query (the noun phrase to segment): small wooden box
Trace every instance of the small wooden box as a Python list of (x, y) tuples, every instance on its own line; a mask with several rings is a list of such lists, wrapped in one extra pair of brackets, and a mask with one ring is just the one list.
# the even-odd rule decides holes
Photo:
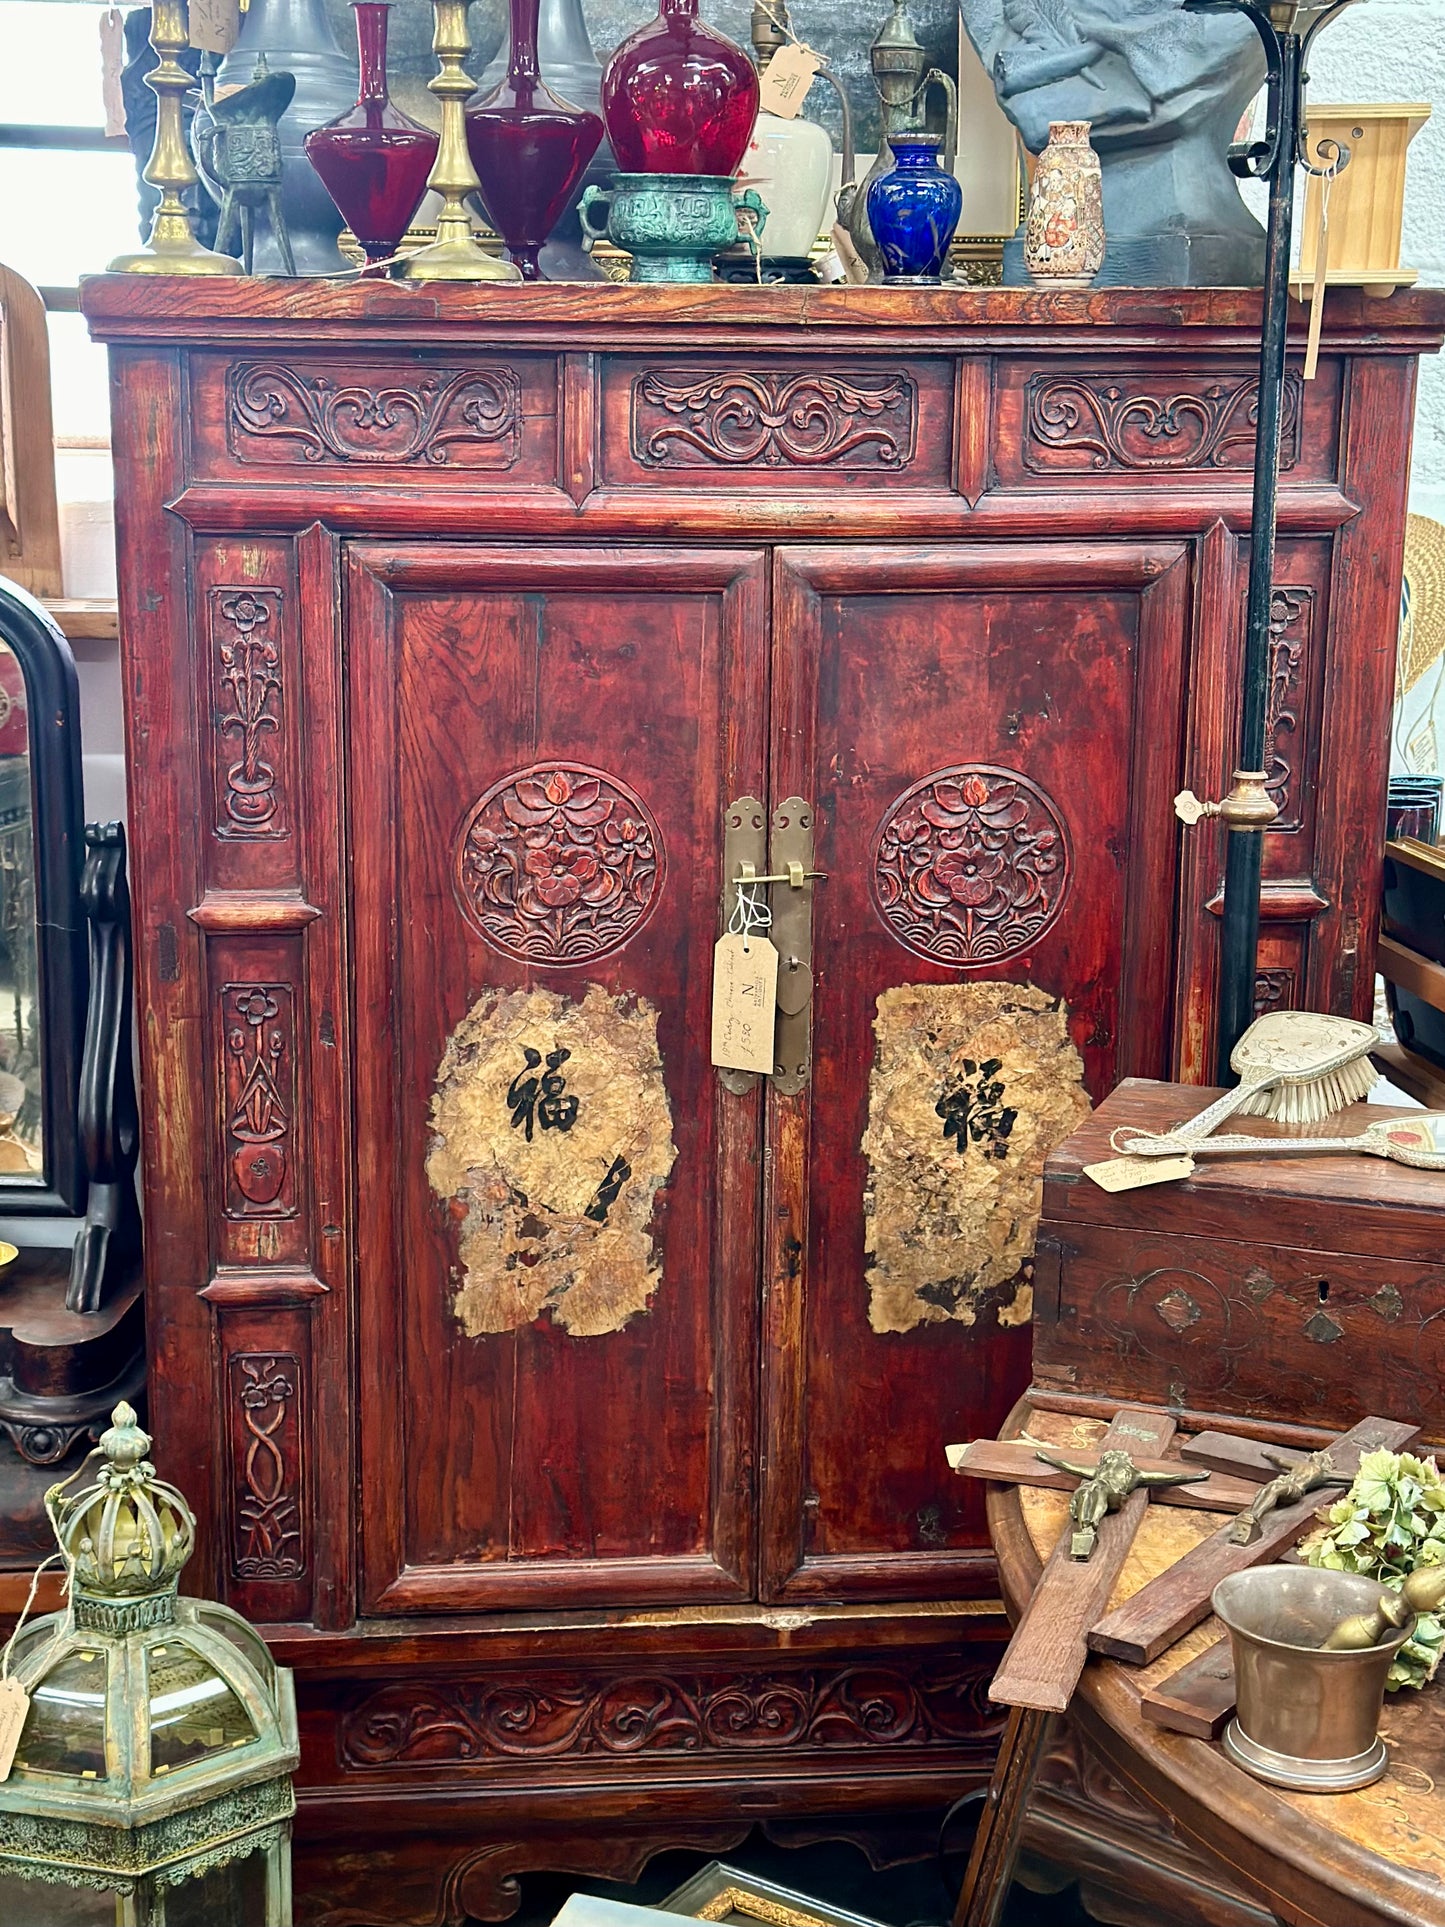
[[(1200, 1160), (1190, 1180), (1109, 1194), (1084, 1175), (1083, 1166), (1110, 1157), (1109, 1134), (1122, 1125), (1162, 1132), (1194, 1114), (1218, 1094), (1207, 1089), (1128, 1079), (1047, 1161), (1035, 1264), (1034, 1383), (1086, 1411), (1130, 1400), (1167, 1406), (1189, 1423), (1224, 1422), (1271, 1437), (1338, 1431), (1373, 1412), (1423, 1424), (1430, 1440), (1445, 1440), (1445, 1176), (1358, 1155)], [(1401, 1108), (1358, 1105), (1325, 1122), (1318, 1134), (1351, 1135)], [(1265, 1135), (1291, 1135), (1265, 1119), (1246, 1119), (1226, 1127)]]

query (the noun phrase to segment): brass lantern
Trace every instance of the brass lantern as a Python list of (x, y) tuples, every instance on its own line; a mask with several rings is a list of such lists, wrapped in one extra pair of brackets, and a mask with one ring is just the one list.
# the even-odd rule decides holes
[(299, 1755), (292, 1676), (274, 1665), (263, 1641), (237, 1614), (217, 1603), (177, 1597), (177, 1578), (194, 1545), (194, 1520), (180, 1492), (158, 1479), (134, 1410), (121, 1403), (99, 1445), (104, 1462), (94, 1483), (67, 1499), (59, 1486), (47, 1493), (47, 1509), (71, 1576), (68, 1606), (22, 1631), (9, 1664), (30, 1702), (9, 1778), (0, 1783), (0, 1920), (14, 1927), (61, 1921), (68, 1927), (290, 1927), (290, 1823), (295, 1804), (291, 1780)]

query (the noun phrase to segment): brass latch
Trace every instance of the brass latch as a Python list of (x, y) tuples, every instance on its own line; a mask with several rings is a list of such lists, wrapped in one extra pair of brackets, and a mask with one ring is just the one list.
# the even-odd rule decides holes
[(1221, 801), (1202, 801), (1189, 789), (1182, 790), (1174, 800), (1175, 815), (1188, 827), (1207, 817), (1218, 817), (1232, 831), (1258, 830), (1268, 827), (1279, 815), (1278, 807), (1266, 788), (1267, 772), (1243, 771), (1235, 770), (1229, 793)]
[[(772, 891), (763, 919), (755, 925), (779, 952), (773, 1081), (780, 1094), (793, 1095), (805, 1086), (811, 1064), (812, 936), (812, 884), (828, 874), (812, 868), (815, 813), (805, 798), (789, 797), (767, 818), (759, 800), (746, 796), (730, 804), (725, 814), (723, 928), (736, 928), (740, 907), (757, 909), (757, 892), (766, 888)], [(756, 1082), (752, 1072), (722, 1069), (718, 1074), (726, 1089), (742, 1095)]]

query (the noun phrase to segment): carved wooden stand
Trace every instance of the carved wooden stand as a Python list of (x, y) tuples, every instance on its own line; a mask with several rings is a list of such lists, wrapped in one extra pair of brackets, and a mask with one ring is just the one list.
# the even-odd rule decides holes
[[(1000, 1724), (983, 1692), (1004, 1633), (981, 1501), (947, 1471), (944, 1441), (994, 1433), (1029, 1376), (1026, 1273), (978, 1283), (982, 1236), (887, 1301), (875, 1206), (897, 1174), (864, 1150), (881, 997), (1009, 999), (1098, 1097), (1124, 1075), (1207, 1070), (1221, 848), (1213, 831), (1180, 844), (1169, 801), (1184, 783), (1213, 795), (1226, 775), (1243, 604), (1259, 299), (1238, 293), (356, 286), (90, 281), (86, 312), (112, 351), (128, 732), (146, 786), (134, 826), (152, 1347), (169, 1451), (210, 1526), (196, 1575), (264, 1625), (298, 1677), (304, 1740), (299, 1882), (317, 1919), (403, 1923), (506, 1914), (527, 1867), (633, 1868), (670, 1840), (723, 1847), (756, 1818), (868, 1835), (949, 1802), (986, 1772)], [(1332, 296), (1319, 380), (1287, 392), (1270, 784), (1282, 810), (1267, 856), (1261, 997), (1367, 1013), (1390, 684), (1415, 357), (1440, 344), (1445, 300)], [(523, 994), (575, 1012), (592, 984), (622, 1022), (653, 1024), (673, 1159), (639, 1238), (647, 1309), (585, 1331), (572, 1273), (470, 1337), (452, 1308), (480, 1221), (427, 1180), (432, 1094), (445, 1049), (479, 999)], [(816, 811), (811, 1061), (785, 1090), (724, 1090), (706, 1059), (725, 807), (746, 796)], [(982, 1068), (922, 1104), (929, 1151), (1012, 1182), (1013, 1094)], [(578, 1142), (544, 1076), (584, 1089), (585, 1052), (552, 1070), (541, 1023), (516, 1039), (517, 1129), (489, 1092), (507, 1156)], [(501, 1221), (523, 1285), (551, 1261), (510, 1193)]]

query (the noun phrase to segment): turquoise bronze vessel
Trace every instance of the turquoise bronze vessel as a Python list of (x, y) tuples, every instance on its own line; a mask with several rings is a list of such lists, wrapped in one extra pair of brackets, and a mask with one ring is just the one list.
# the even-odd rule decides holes
[[(750, 216), (754, 235), (762, 234), (767, 212), (755, 189), (738, 190), (732, 176), (652, 173), (619, 173), (610, 186), (591, 185), (585, 190), (579, 207), (584, 230), (595, 240), (606, 239), (632, 256), (630, 279), (635, 282), (710, 282), (715, 255), (737, 243), (740, 233), (739, 213)], [(602, 220), (594, 219), (594, 209), (606, 211)]]

